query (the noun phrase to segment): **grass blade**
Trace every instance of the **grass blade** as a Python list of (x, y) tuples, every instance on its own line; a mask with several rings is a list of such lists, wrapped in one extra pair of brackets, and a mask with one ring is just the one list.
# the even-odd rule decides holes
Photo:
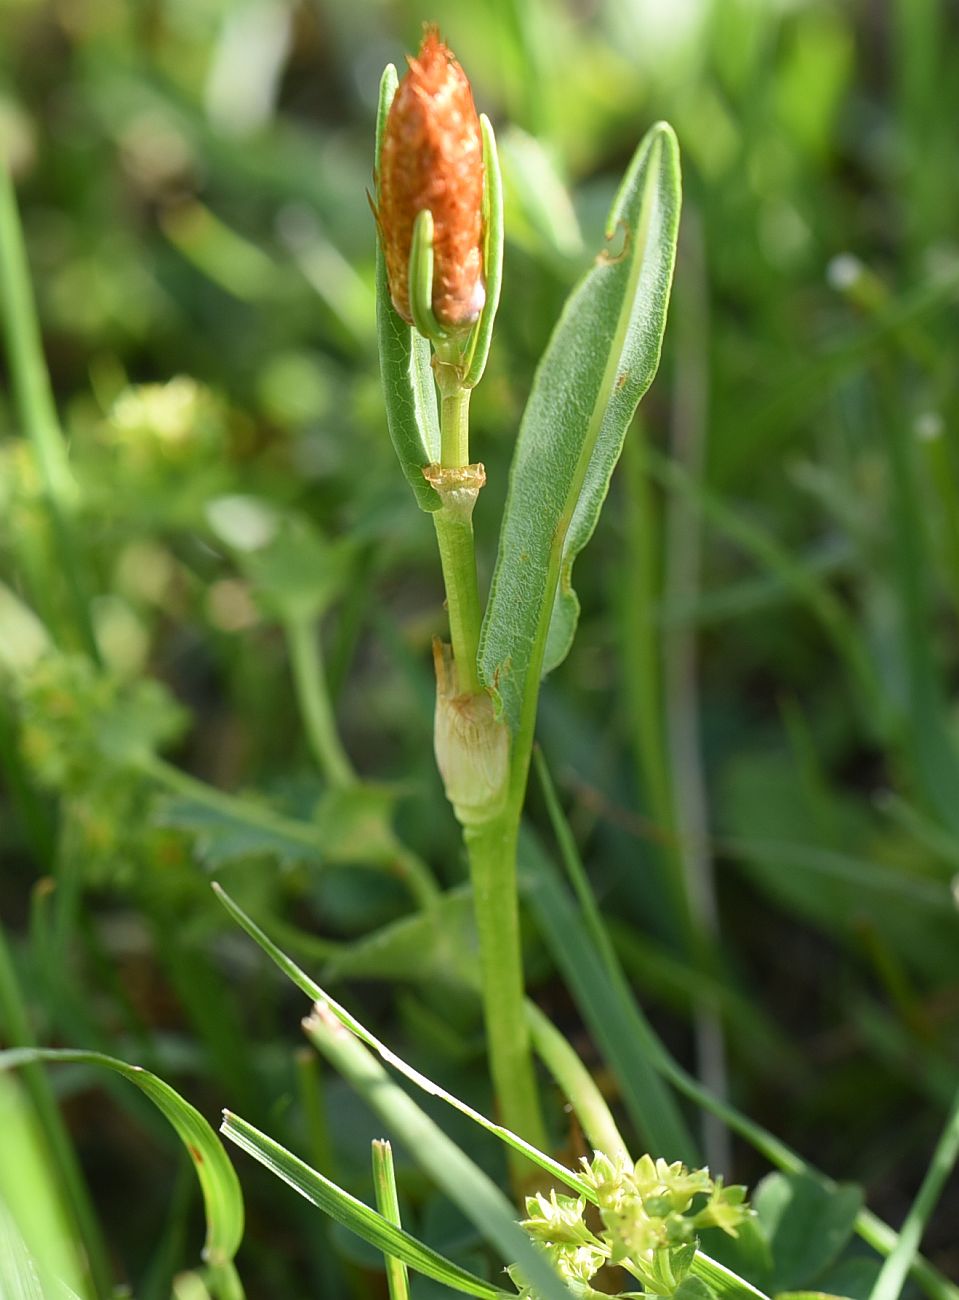
[[(388, 1140), (375, 1140), (372, 1144), (374, 1191), (378, 1210), (382, 1216), (396, 1227), (402, 1227), (391, 1146)], [(409, 1287), (407, 1265), (387, 1252), (385, 1259), (390, 1300), (409, 1300)]]
[(288, 957), (277, 946), (218, 884), (214, 884), (214, 890), (228, 912), (289, 979), (314, 1002), (329, 1010), (339, 1023), (376, 1054), (420, 1089), (446, 1103), (541, 1168), (552, 1177), (589, 1199), (591, 1194), (587, 1184), (576, 1174), (505, 1127), (497, 1124), (448, 1092), (396, 1055)]
[(504, 1264), (517, 1263), (543, 1300), (570, 1300), (570, 1292), (516, 1220), (516, 1210), (499, 1188), (388, 1075), (377, 1059), (352, 1032), (347, 1030), (332, 1007), (320, 1001), (303, 1025), (312, 1043), (362, 1095), (371, 1108), (401, 1137), (409, 1152), (498, 1252)]
[(897, 1300), (913, 1263), (928, 1219), (959, 1156), (959, 1095), (958, 1093), (920, 1188), (902, 1226), (895, 1246), (884, 1262), (870, 1296), (870, 1300)]
[[(652, 1066), (682, 1094), (717, 1117), (780, 1170), (811, 1175), (828, 1188), (835, 1188), (835, 1183), (781, 1140), (728, 1103), (712, 1095), (670, 1055), (631, 996), (623, 980), (611, 980), (598, 953), (592, 947), (587, 929), (568, 896), (553, 864), (529, 834), (525, 838), (521, 883), (557, 966), (564, 971), (571, 990), (590, 1029), (599, 1036), (594, 1017), (609, 1016), (609, 1008), (621, 1002), (631, 1004), (631, 1010), (624, 1004), (619, 1010)], [(959, 1289), (926, 1260), (916, 1254), (909, 1272), (931, 1300), (959, 1300)], [(862, 1209), (856, 1219), (856, 1232), (882, 1255), (889, 1255), (896, 1247), (899, 1234), (869, 1210)], [(595, 997), (587, 998), (577, 977), (580, 968), (566, 957), (571, 950), (590, 961), (590, 980), (596, 983)], [(609, 1057), (618, 1073), (623, 1067), (618, 1053)], [(628, 1086), (628, 1077), (620, 1076), (620, 1087)]]
[(462, 1269), (351, 1195), (240, 1117), (225, 1110), (221, 1127), (223, 1134), (318, 1208), (361, 1238), (422, 1274), (457, 1290), (484, 1300), (496, 1300), (509, 1294)]
[(681, 1159), (689, 1165), (697, 1162), (696, 1146), (681, 1113), (657, 1067), (657, 1049), (651, 1031), (629, 991), (615, 958), (600, 955), (551, 863), (528, 830), (520, 839), (520, 882), (537, 917), (543, 936), (598, 1046), (617, 1074), (628, 1114), (647, 1149), (668, 1159)]
[[(0, 1070), (49, 1062), (65, 1062), (102, 1067), (116, 1072), (134, 1084), (151, 1099), (172, 1125), (190, 1155), (200, 1184), (205, 1206), (207, 1226), (204, 1257), (212, 1268), (232, 1272), (231, 1262), (243, 1236), (244, 1214), (242, 1195), (235, 1171), (215, 1133), (202, 1115), (169, 1085), (148, 1071), (100, 1053), (66, 1049), (13, 1049), (0, 1053)], [(238, 1281), (232, 1294), (243, 1296)]]

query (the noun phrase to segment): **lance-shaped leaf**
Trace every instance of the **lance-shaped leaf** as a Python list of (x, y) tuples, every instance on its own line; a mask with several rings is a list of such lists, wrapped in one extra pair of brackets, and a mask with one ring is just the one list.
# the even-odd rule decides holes
[(639, 147), (610, 211), (606, 238), (622, 241), (620, 252), (603, 251), (565, 307), (539, 367), (520, 428), (489, 603), (481, 637), (480, 666), (484, 680), (503, 703), (510, 726), (516, 729), (525, 703), (534, 700), (539, 677), (563, 660), (573, 639), (580, 606), (571, 585), (572, 564), (594, 530), (628, 426), (658, 367), (675, 257), (681, 197), (678, 145), (670, 126), (654, 125)]

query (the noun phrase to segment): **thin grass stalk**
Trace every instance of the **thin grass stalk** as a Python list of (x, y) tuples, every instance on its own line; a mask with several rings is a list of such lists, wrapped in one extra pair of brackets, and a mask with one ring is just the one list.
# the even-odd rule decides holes
[(6, 164), (0, 161), (0, 311), (17, 414), (22, 427), (32, 447), (43, 486), (54, 545), (71, 602), (75, 632), (87, 654), (98, 664), (100, 657), (90, 612), (89, 596), (78, 558), (82, 553), (73, 523), (77, 491), (57, 413), (44, 355), (14, 187)]
[(897, 1300), (913, 1265), (928, 1221), (959, 1155), (959, 1093), (957, 1093), (943, 1131), (936, 1147), (920, 1188), (900, 1230), (897, 1241), (884, 1263), (870, 1295), (870, 1300)]
[[(374, 1192), (377, 1208), (384, 1218), (398, 1227), (402, 1226), (391, 1146), (388, 1140), (373, 1140), (372, 1153)], [(390, 1300), (409, 1300), (409, 1280), (407, 1264), (391, 1255), (385, 1255), (385, 1263)]]
[[(708, 836), (709, 815), (699, 722), (698, 655), (695, 624), (676, 623), (665, 627), (662, 650), (669, 776), (678, 838), (669, 839), (664, 858), (671, 871), (676, 902), (690, 960), (705, 972), (714, 967), (719, 941), (719, 920), (713, 865)], [(683, 229), (684, 273), (678, 277), (678, 337), (671, 426), (672, 454), (696, 483), (703, 480), (708, 422), (708, 299), (702, 231), (693, 213), (688, 212)], [(702, 548), (701, 522), (695, 510), (679, 497), (671, 497), (666, 514), (664, 592), (667, 604), (680, 597), (694, 599), (701, 586)], [(728, 1085), (725, 1042), (720, 1014), (707, 992), (693, 1000), (693, 1019), (698, 1069), (707, 1087), (717, 1096), (725, 1097)], [(709, 1167), (728, 1173), (732, 1161), (728, 1131), (709, 1114), (703, 1121), (703, 1138)]]

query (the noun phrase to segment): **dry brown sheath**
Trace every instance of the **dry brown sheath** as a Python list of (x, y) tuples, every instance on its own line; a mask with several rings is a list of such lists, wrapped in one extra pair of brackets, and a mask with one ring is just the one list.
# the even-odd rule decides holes
[(434, 27), (426, 32), (417, 58), (408, 58), (409, 70), (398, 87), (389, 112), (382, 145), (378, 183), (378, 220), (393, 305), (405, 321), (412, 322), (409, 299), (408, 270), (414, 222), (419, 212), (427, 209), (432, 213), (434, 261), (432, 308), (439, 323), (451, 327), (471, 325), (479, 316), (485, 299), (482, 259), (483, 150), (481, 130), (468, 79), (450, 50), (443, 43)]

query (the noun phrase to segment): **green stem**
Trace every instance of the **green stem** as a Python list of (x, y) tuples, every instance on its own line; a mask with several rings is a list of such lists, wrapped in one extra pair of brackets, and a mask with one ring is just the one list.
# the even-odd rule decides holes
[(56, 410), (43, 350), (14, 188), (6, 165), (0, 160), (0, 312), (17, 415), (33, 449), (44, 490), (54, 542), (74, 610), (75, 625), (87, 653), (97, 663), (100, 657), (90, 616), (89, 604), (77, 557), (79, 553), (72, 522), (76, 498), (76, 488)]
[(319, 633), (309, 619), (291, 618), (284, 621), (284, 630), (287, 641), (295, 687), (308, 739), (315, 759), (330, 784), (341, 789), (356, 784), (356, 776), (338, 734), (325, 677)]
[(231, 1260), (208, 1266), (207, 1277), (210, 1291), (215, 1300), (245, 1300), (245, 1291), (235, 1267)]
[(884, 1263), (872, 1290), (869, 1300), (897, 1300), (916, 1256), (926, 1224), (959, 1155), (959, 1094), (957, 1094), (942, 1134), (920, 1188), (899, 1233), (898, 1241)]
[(526, 1001), (525, 1012), (535, 1050), (568, 1100), (575, 1116), (582, 1126), (588, 1141), (593, 1148), (611, 1156), (629, 1152), (606, 1102), (592, 1076), (574, 1049), (562, 1034), (533, 1002)]
[[(450, 626), (450, 638), (458, 674), (459, 690), (465, 694), (478, 694), (482, 689), (477, 666), (478, 645), (482, 616), (478, 590), (472, 516), (479, 485), (467, 489), (450, 476), (448, 481), (435, 483), (443, 504), (433, 515), (442, 568)], [(441, 470), (466, 470), (469, 466), (469, 430), (468, 419), (470, 392), (448, 377), (453, 368), (443, 364), (438, 370), (441, 393)]]
[[(519, 807), (510, 803), (489, 818), (462, 827), (469, 860), (476, 922), (479, 935), (482, 994), (491, 1072), (495, 1095), (504, 1123), (536, 1146), (544, 1146), (545, 1136), (524, 1009), (524, 986), (516, 872)], [(444, 505), (433, 515), (443, 569), (458, 694), (475, 696), (483, 692), (477, 661), (482, 616), (477, 583), (472, 517), (479, 482), (469, 490), (459, 485), (454, 472), (469, 468), (468, 409), (470, 392), (449, 378), (453, 369), (442, 365), (437, 369), (441, 396), (441, 468), (450, 472), (442, 486), (436, 485)], [(511, 1152), (510, 1165), (514, 1184), (520, 1189), (529, 1170), (522, 1158)]]
[(443, 468), (463, 468), (470, 464), (468, 415), (471, 390), (455, 386), (442, 393), (440, 417), (441, 425), (441, 464)]
[[(534, 1146), (545, 1147), (546, 1139), (532, 1059), (530, 1037), (526, 1016), (516, 871), (518, 824), (507, 807), (505, 814), (464, 830), (472, 883), (474, 910), (479, 937), (482, 993), (493, 1084), (503, 1123)], [(522, 1158), (510, 1151), (513, 1180), (520, 1186), (529, 1169)]]
[(433, 513), (445, 588), (454, 661), (457, 669), (459, 689), (462, 694), (477, 694), (482, 690), (477, 667), (478, 644), (482, 618), (478, 590), (471, 512), (467, 513), (460, 507), (450, 504)]

